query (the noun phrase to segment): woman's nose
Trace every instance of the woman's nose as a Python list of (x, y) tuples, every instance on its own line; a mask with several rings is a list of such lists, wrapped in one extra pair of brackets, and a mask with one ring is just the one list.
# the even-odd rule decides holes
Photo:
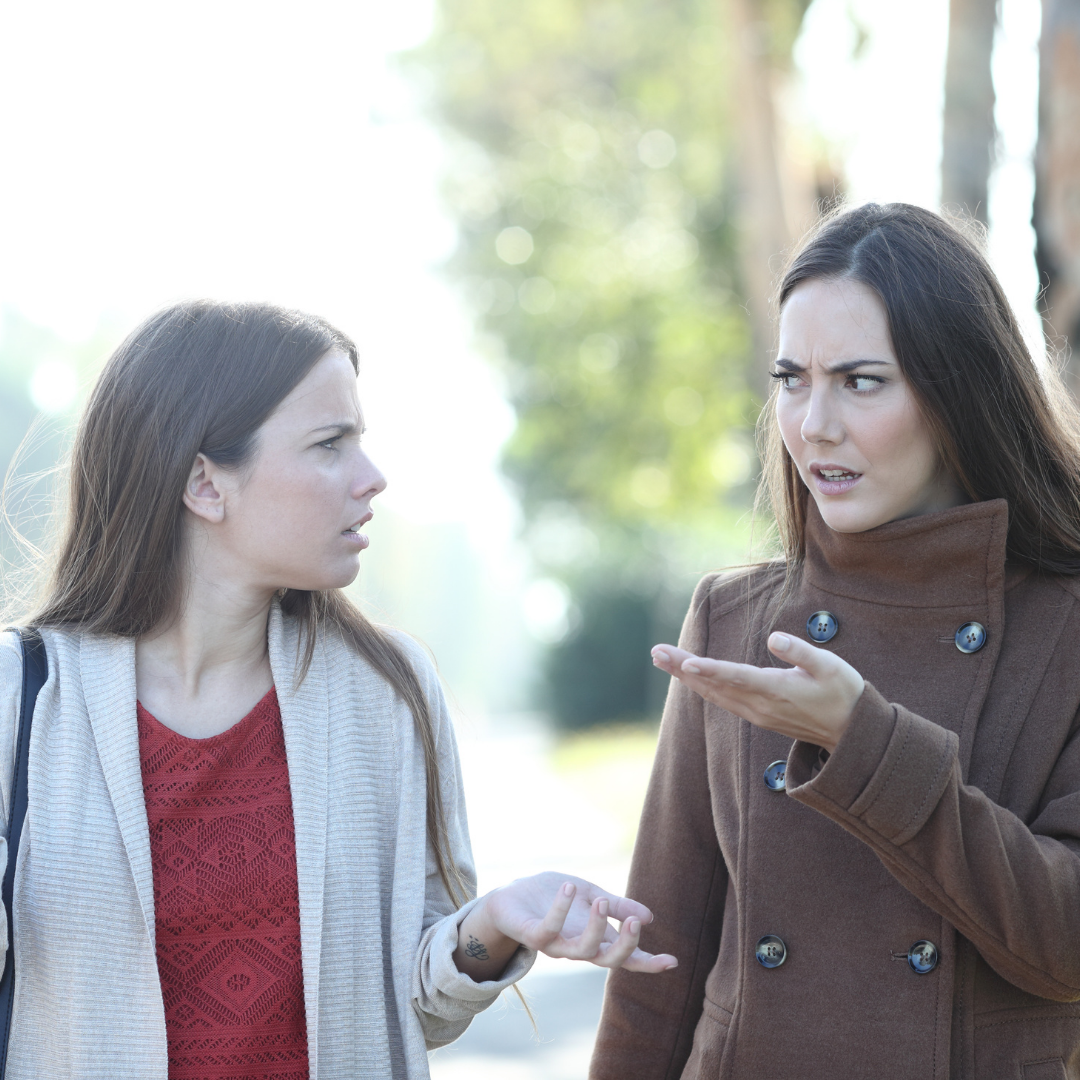
[(833, 407), (830, 395), (824, 389), (819, 392), (816, 388), (811, 393), (806, 415), (801, 426), (801, 435), (804, 441), (811, 444), (828, 443), (833, 445), (843, 440), (843, 427)]
[(385, 490), (388, 482), (386, 478), (372, 460), (361, 450), (358, 472), (353, 487), (354, 497), (361, 498), (366, 496), (373, 497)]

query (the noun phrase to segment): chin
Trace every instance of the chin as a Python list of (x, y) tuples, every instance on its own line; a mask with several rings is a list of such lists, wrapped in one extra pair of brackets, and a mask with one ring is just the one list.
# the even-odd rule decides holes
[(283, 587), (295, 590), (312, 592), (333, 590), (347, 587), (355, 580), (359, 572), (359, 557), (346, 566), (332, 566), (316, 569), (306, 566), (304, 574), (299, 574)]
[(857, 505), (815, 500), (820, 514), (826, 525), (836, 533), (858, 533), (868, 531), (893, 520), (898, 515), (884, 511)]

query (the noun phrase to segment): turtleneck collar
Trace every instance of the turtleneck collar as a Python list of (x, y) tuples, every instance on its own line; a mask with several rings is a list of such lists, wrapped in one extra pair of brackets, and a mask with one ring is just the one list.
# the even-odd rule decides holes
[(1008, 508), (1004, 499), (967, 504), (943, 511), (896, 521), (862, 533), (838, 533), (827, 527), (811, 497), (808, 505), (805, 581), (827, 592), (855, 599), (898, 606), (929, 607), (963, 606), (1004, 588)]

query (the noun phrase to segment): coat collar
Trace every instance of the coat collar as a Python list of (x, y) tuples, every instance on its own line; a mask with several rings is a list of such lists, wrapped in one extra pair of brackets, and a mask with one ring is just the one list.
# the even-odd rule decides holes
[(1000, 499), (963, 505), (948, 510), (893, 522), (865, 532), (844, 534), (833, 531), (823, 521), (812, 498), (808, 506), (805, 579), (825, 592), (897, 607), (960, 607), (1002, 592), (1004, 585), (1008, 518), (1007, 501)]

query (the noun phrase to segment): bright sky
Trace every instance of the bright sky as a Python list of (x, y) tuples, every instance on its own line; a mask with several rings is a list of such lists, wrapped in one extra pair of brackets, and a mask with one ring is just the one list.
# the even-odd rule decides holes
[[(0, 176), (0, 301), (75, 340), (85, 338), (103, 314), (128, 327), (161, 305), (189, 296), (271, 300), (325, 314), (358, 340), (363, 354), (362, 394), (368, 414), (371, 448), (392, 481), (384, 501), (413, 520), (467, 520), (478, 501), (505, 532), (513, 511), (496, 478), (493, 459), (513, 420), (488, 368), (468, 350), (470, 331), (450, 292), (430, 270), (453, 246), (453, 230), (439, 209), (436, 191), (440, 147), (387, 67), (386, 52), (416, 44), (430, 31), (431, 8), (422, 0), (380, 5), (313, 0), (301, 5), (273, 0), (192, 0), (182, 5), (113, 0), (6, 5), (0, 23), (0, 137), (7, 162)], [(36, 389), (47, 392), (49, 373), (42, 372)]]
[[(802, 77), (801, 106), (809, 120), (842, 151), (853, 201), (908, 201), (936, 209), (940, 192), (941, 120), (948, 27), (948, 0), (907, 0), (903, 3), (884, 3), (879, 0), (815, 0), (808, 10), (795, 58)], [(991, 261), (1024, 325), (1029, 346), (1037, 357), (1044, 354), (1041, 328), (1033, 305), (1039, 282), (1034, 263), (1034, 237), (1030, 222), (1034, 183), (1031, 162), (1037, 132), (1038, 46), (1041, 12), (1039, 0), (1002, 0), (993, 67), (997, 100), (995, 116), (999, 131), (998, 166), (992, 178), (989, 202)], [(860, 57), (853, 57), (860, 26), (868, 36)]]
[[(384, 501), (413, 521), (467, 521), (476, 542), (507, 542), (515, 514), (493, 464), (513, 421), (492, 374), (470, 349), (470, 328), (452, 293), (432, 269), (453, 247), (453, 230), (437, 205), (440, 146), (387, 66), (387, 52), (421, 42), (432, 24), (429, 0), (364, 5), (336, 0), (189, 0), (183, 6), (119, 0), (38, 0), (4, 7), (0, 20), (0, 135), (7, 163), (0, 175), (0, 301), (73, 339), (84, 338), (102, 315), (129, 326), (162, 304), (184, 297), (266, 298), (326, 314), (359, 340), (365, 360), (362, 393), (369, 416), (371, 448), (392, 480)], [(947, 0), (813, 0), (797, 55), (803, 75), (803, 108), (820, 130), (844, 147), (854, 198), (901, 199), (932, 205), (936, 202)], [(994, 262), (1038, 340), (1031, 302), (1036, 287), (1032, 260), (1030, 155), (1035, 131), (1037, 0), (1005, 0), (996, 66), (1004, 154), (991, 196)], [(870, 33), (863, 57), (852, 60), (857, 21)], [(39, 396), (56, 373), (38, 372)]]

